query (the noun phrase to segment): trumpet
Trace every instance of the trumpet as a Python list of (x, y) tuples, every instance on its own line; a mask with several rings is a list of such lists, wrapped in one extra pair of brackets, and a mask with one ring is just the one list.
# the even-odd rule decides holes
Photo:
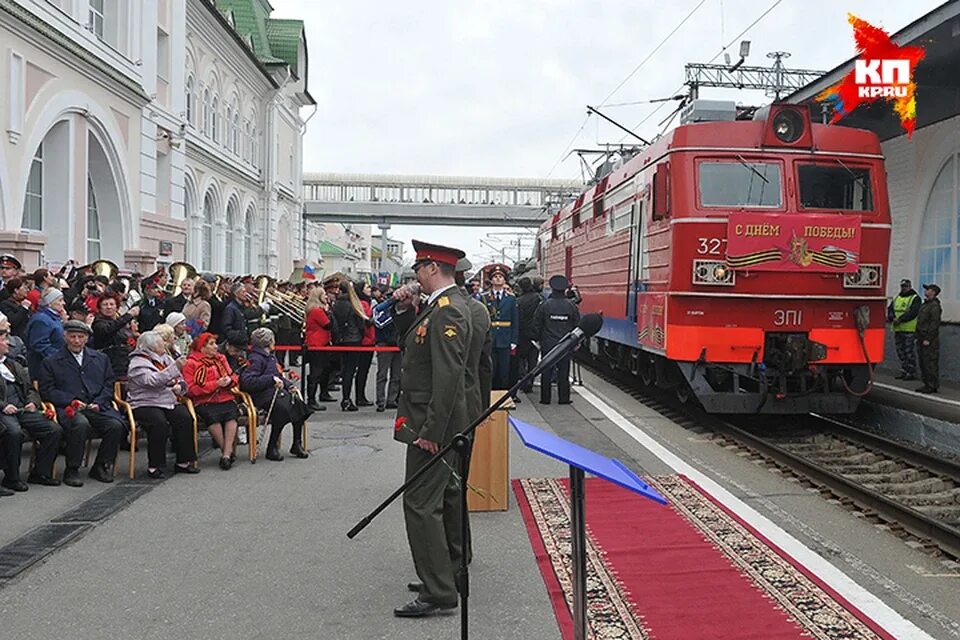
[(279, 294), (281, 292), (271, 292), (267, 289), (274, 283), (274, 279), (264, 274), (262, 274), (256, 277), (257, 300), (257, 306), (261, 305), (266, 301), (276, 308), (284, 315), (291, 319), (300, 326), (304, 325), (305, 317), (305, 307), (301, 308)]

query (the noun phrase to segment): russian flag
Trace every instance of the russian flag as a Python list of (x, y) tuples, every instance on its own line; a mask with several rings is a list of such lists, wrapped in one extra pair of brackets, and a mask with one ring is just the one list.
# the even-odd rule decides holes
[(303, 278), (306, 280), (316, 280), (316, 269), (312, 264), (308, 263), (303, 266)]

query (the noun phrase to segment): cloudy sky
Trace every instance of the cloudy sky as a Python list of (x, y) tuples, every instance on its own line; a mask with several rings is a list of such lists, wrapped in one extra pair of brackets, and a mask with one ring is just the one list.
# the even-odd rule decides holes
[[(585, 121), (585, 105), (606, 104), (605, 113), (630, 127), (649, 117), (636, 131), (648, 138), (660, 132), (659, 122), (671, 111), (669, 105), (651, 116), (658, 104), (613, 105), (674, 95), (682, 86), (685, 62), (707, 62), (733, 41), (730, 52), (735, 61), (739, 34), (771, 7), (775, 7), (742, 37), (753, 42), (747, 64), (768, 66), (767, 51), (790, 51), (787, 67), (829, 70), (853, 55), (852, 31), (846, 20), (848, 11), (893, 33), (943, 2), (939, 0), (679, 0), (672, 2), (641, 0), (432, 0), (319, 3), (314, 0), (271, 0), (277, 17), (294, 17), (306, 20), (309, 54), (309, 87), (319, 106), (304, 139), (304, 171), (533, 177), (577, 177), (581, 174), (576, 156), (559, 162), (567, 149), (620, 141), (623, 133), (593, 117)], [(396, 228), (391, 235), (407, 240), (412, 237), (461, 245), (476, 261), (492, 253), (478, 241), (491, 229)], [(701, 97), (735, 100), (751, 105), (768, 102), (762, 94), (715, 89), (701, 91)], [(655, 48), (686, 18), (682, 26), (652, 55)]]

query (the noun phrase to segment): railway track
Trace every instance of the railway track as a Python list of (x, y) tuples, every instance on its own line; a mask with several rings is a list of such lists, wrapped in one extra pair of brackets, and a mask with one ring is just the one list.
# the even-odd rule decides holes
[(583, 362), (585, 366), (602, 378), (685, 427), (710, 434), (720, 446), (739, 449), (756, 462), (794, 476), (799, 480), (908, 541), (913, 546), (960, 560), (960, 462), (882, 436), (860, 428), (844, 419), (814, 414), (787, 419), (764, 417), (727, 418), (709, 415), (697, 407), (681, 404), (667, 393), (641, 386), (636, 378), (591, 362)]

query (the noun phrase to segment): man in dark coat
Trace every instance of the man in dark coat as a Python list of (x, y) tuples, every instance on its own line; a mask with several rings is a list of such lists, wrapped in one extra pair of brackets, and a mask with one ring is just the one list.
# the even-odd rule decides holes
[(182, 312), (186, 304), (193, 296), (195, 280), (186, 277), (181, 284), (181, 289), (178, 295), (167, 298), (164, 302), (164, 317), (174, 312)]
[(231, 288), (230, 293), (230, 297), (225, 306), (221, 322), (221, 326), (219, 332), (220, 342), (227, 341), (232, 337), (236, 337), (241, 335), (245, 338), (249, 336), (248, 326), (243, 304), (243, 298), (245, 295), (245, 286), (242, 284), (234, 284)]
[[(523, 377), (528, 371), (535, 369), (540, 351), (534, 343), (535, 337), (535, 317), (537, 309), (544, 301), (542, 295), (535, 290), (531, 279), (527, 277), (521, 277), (518, 282), (521, 294), (517, 302), (520, 322), (519, 335), (519, 340), (517, 348), (518, 372), (518, 377)], [(533, 385), (532, 379), (523, 390), (528, 393), (532, 391)]]
[(156, 325), (161, 324), (166, 316), (164, 309), (163, 293), (158, 284), (155, 280), (149, 278), (144, 280), (143, 287), (143, 299), (140, 306), (140, 310), (138, 318), (138, 328), (141, 333), (152, 330)]
[(918, 347), (921, 376), (924, 384), (917, 391), (924, 394), (937, 393), (939, 385), (939, 330), (941, 322), (942, 309), (939, 297), (941, 290), (937, 284), (923, 284), (925, 299), (918, 314), (916, 332)]
[(30, 439), (37, 441), (39, 446), (35, 466), (28, 478), (29, 483), (51, 486), (57, 486), (61, 483), (53, 478), (53, 468), (62, 434), (61, 426), (44, 416), (40, 394), (35, 390), (26, 367), (8, 357), (9, 345), (7, 334), (3, 331), (0, 335), (0, 413), (0, 449), (4, 455), (0, 462), (0, 467), (4, 472), (2, 486), (13, 491), (26, 491), (29, 487), (20, 479), (21, 443), (22, 432), (26, 432)]
[[(472, 312), (455, 282), (455, 264), (465, 256), (462, 251), (414, 241), (413, 246), (417, 253), (414, 270), (427, 300), (416, 314), (410, 309), (415, 294), (405, 287), (394, 293), (398, 303), (395, 319), (403, 352), (400, 402), (394, 432), (395, 439), (407, 444), (406, 477), (410, 477), (426, 464), (437, 451), (471, 423), (470, 412), (477, 393), (467, 391), (467, 378), (478, 378), (476, 372), (466, 373), (469, 365), (480, 360), (473, 352)], [(404, 514), (408, 539), (420, 583), (408, 585), (419, 592), (417, 599), (393, 611), (399, 617), (421, 617), (457, 607), (456, 574), (452, 559), (463, 551), (449, 548), (444, 500), (455, 481), (452, 470), (457, 464), (457, 455), (451, 452), (444, 464), (437, 464), (404, 494)]]
[(72, 320), (64, 323), (66, 345), (57, 353), (43, 360), (38, 377), (41, 396), (55, 405), (66, 444), (66, 470), (62, 481), (71, 486), (79, 486), (79, 468), (82, 462), (84, 446), (91, 432), (102, 439), (88, 476), (99, 482), (113, 482), (112, 470), (119, 444), (126, 430), (123, 418), (112, 406), (115, 376), (107, 356), (85, 346), (93, 331), (84, 323)]
[[(545, 355), (559, 343), (564, 336), (577, 327), (580, 317), (577, 306), (565, 294), (568, 286), (567, 279), (562, 275), (556, 275), (550, 278), (549, 283), (552, 293), (549, 299), (539, 306), (535, 315), (535, 333), (540, 341), (542, 352)], [(541, 394), (540, 404), (550, 404), (552, 380), (556, 371), (559, 404), (570, 404), (570, 381), (569, 377), (571, 356), (568, 355), (557, 362), (555, 366), (545, 369), (540, 376)]]

